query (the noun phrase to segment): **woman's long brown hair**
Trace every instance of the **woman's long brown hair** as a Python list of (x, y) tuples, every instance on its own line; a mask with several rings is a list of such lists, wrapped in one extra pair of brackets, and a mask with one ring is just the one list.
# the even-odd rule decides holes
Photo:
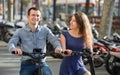
[(78, 25), (79, 29), (79, 33), (82, 34), (83, 37), (85, 42), (86, 48), (90, 48), (88, 49), (92, 50), (93, 41), (93, 37), (91, 28), (89, 20), (87, 16), (87, 15), (82, 12), (76, 12), (74, 15), (76, 19), (76, 21)]

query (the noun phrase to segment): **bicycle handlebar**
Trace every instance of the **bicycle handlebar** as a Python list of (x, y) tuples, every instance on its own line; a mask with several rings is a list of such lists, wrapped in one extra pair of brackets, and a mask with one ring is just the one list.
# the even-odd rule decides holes
[[(94, 55), (100, 55), (101, 53), (101, 51), (97, 50), (98, 51), (93, 51), (93, 53), (90, 52), (89, 49), (83, 49), (83, 52), (79, 51), (72, 51), (71, 56), (75, 56), (82, 55), (90, 56), (91, 54)], [(67, 51), (63, 51), (62, 53), (66, 55), (68, 54)]]
[[(41, 59), (45, 58), (46, 54), (47, 53), (36, 52), (30, 53), (23, 51), (22, 50), (22, 55), (25, 56), (29, 56), (34, 59), (41, 58)], [(15, 54), (15, 51), (12, 51), (12, 54)], [(39, 56), (37, 57), (34, 55), (39, 54)]]

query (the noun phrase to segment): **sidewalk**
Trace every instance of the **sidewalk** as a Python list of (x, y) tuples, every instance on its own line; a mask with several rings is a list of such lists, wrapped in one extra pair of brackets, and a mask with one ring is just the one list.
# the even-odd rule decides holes
[(8, 46), (7, 45), (7, 43), (3, 41), (0, 40), (0, 47)]

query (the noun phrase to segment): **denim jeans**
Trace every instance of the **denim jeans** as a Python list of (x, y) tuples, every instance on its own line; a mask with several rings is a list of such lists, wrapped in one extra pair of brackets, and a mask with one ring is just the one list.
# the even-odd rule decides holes
[[(33, 75), (34, 72), (39, 73), (37, 72), (38, 70), (39, 65), (37, 64), (33, 64), (32, 62), (22, 61), (21, 64), (20, 75)], [(42, 73), (42, 74), (39, 75), (52, 75), (52, 72), (46, 62), (41, 62), (42, 71), (41, 69)]]

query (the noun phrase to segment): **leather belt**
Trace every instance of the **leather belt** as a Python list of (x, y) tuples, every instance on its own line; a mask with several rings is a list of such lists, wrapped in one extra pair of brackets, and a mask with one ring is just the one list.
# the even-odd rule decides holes
[(37, 63), (32, 59), (24, 60), (27, 62), (31, 62), (33, 64)]

